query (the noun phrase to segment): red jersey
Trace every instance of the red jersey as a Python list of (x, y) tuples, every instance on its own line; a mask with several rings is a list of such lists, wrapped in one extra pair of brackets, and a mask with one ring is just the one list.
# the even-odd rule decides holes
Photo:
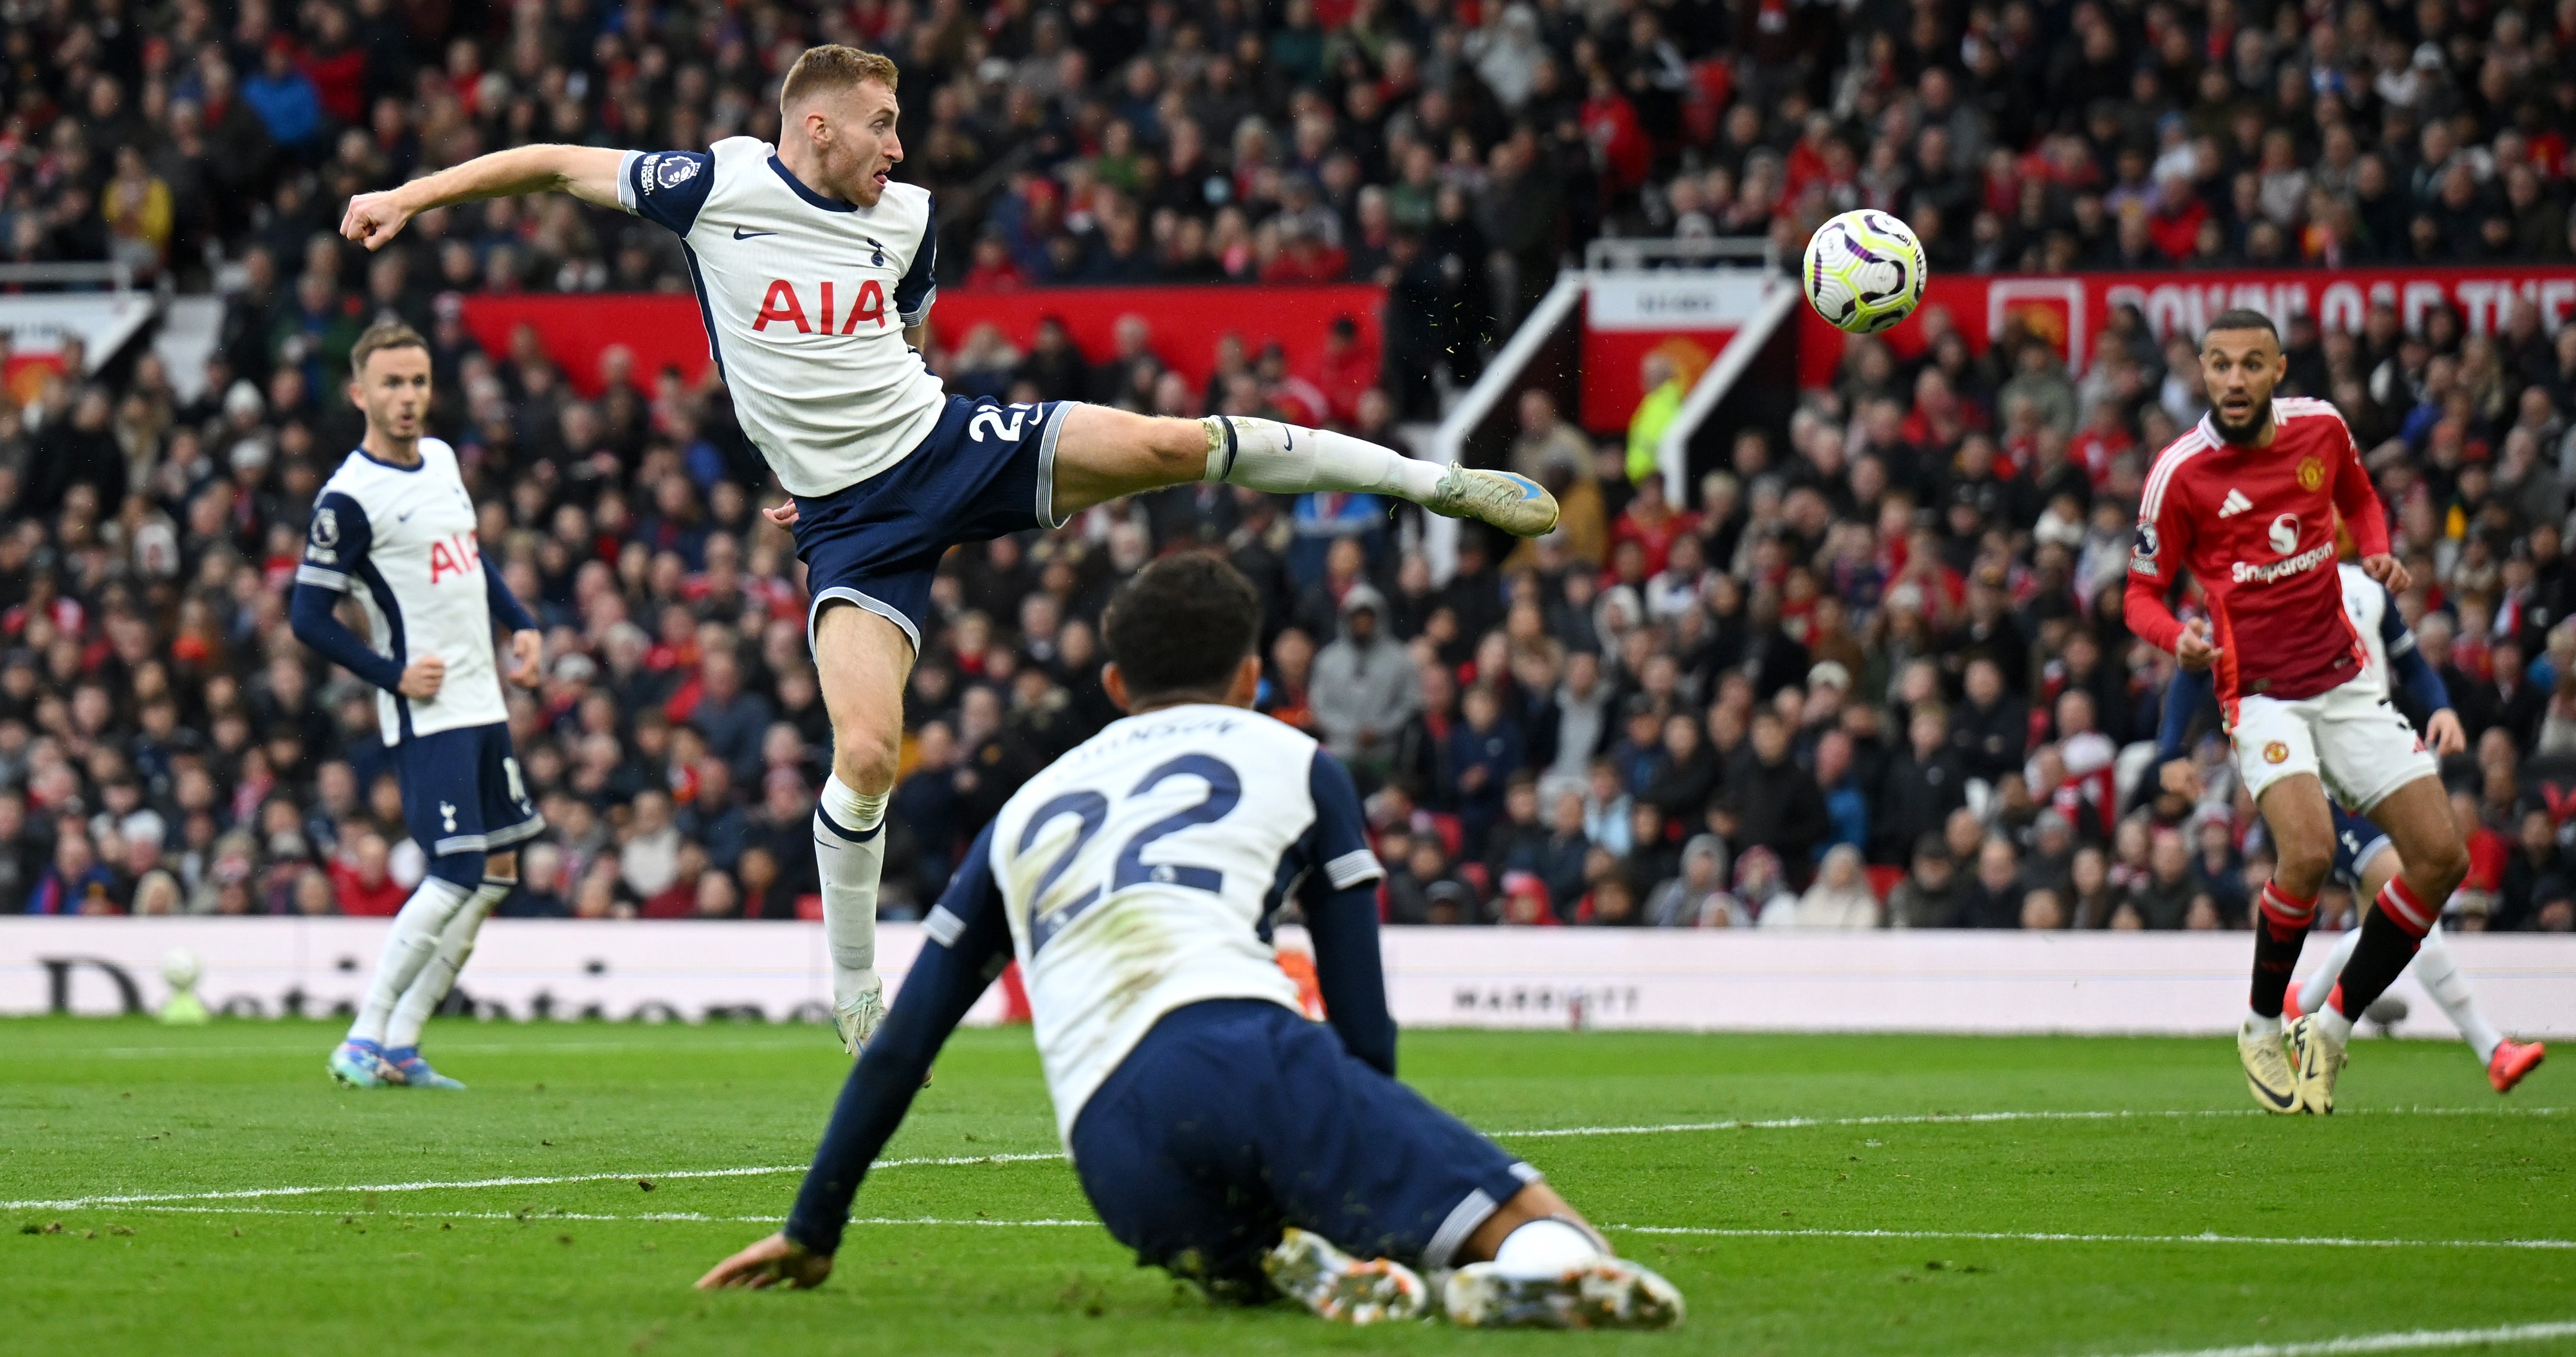
[(2275, 437), (2268, 447), (2240, 447), (2222, 440), (2209, 417), (2158, 455), (2144, 487), (2126, 591), (2126, 618), (2135, 635), (2171, 652), (2182, 628), (2163, 600), (2173, 582), (2187, 570), (2203, 589), (2220, 655), (2215, 667), (2219, 698), (2232, 719), (2237, 698), (2254, 693), (2291, 701), (2328, 691), (2368, 669), (2368, 654), (2346, 614), (2336, 565), (2335, 522), (2339, 510), (2365, 558), (2390, 550), (2385, 514), (2347, 427), (2330, 402), (2283, 397), (2272, 402)]

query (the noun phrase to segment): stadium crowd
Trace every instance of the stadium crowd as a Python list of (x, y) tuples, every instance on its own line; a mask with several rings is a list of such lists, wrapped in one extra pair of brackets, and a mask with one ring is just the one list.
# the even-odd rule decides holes
[[(1970, 5), (1262, 3), (768, 6), (156, 4), (11, 9), (0, 237), (13, 261), (111, 258), (230, 294), (200, 395), (147, 352), (0, 403), (0, 905), (43, 913), (392, 913), (419, 874), (366, 690), (292, 641), (282, 606), (315, 489), (359, 431), (337, 394), (356, 333), (389, 314), (431, 335), (442, 431), (460, 446), (489, 549), (549, 633), (543, 685), (512, 697), (514, 737), (549, 829), (504, 915), (793, 918), (816, 887), (807, 826), (826, 741), (791, 542), (753, 510), (776, 495), (716, 386), (610, 363), (584, 397), (529, 330), (488, 353), (463, 328), (460, 297), (481, 291), (685, 288), (668, 236), (560, 197), (427, 214), (383, 255), (356, 254), (329, 231), (349, 193), (530, 138), (657, 146), (775, 133), (774, 79), (809, 40), (880, 46), (905, 66), (907, 175), (938, 192), (946, 285), (1375, 278), (1390, 283), (1383, 377), (1138, 328), (1096, 366), (1054, 334), (1021, 354), (990, 333), (942, 337), (931, 358), (956, 389), (1335, 420), (1372, 433), (1428, 412), (1434, 357), (1462, 378), (1572, 249), (1598, 234), (1776, 234), (1793, 248), (1824, 213), (1865, 202), (1903, 212), (1943, 269), (2565, 259), (2576, 6)], [(1267, 710), (1323, 737), (1363, 779), (1397, 923), (2233, 928), (2267, 870), (2260, 830), (2206, 739), (2207, 802), (2162, 797), (2131, 746), (2152, 739), (2166, 666), (2120, 626), (2119, 590), (2144, 463), (2202, 408), (2192, 355), (2124, 311), (2081, 372), (2019, 330), (1980, 353), (1932, 312), (1919, 358), (1864, 340), (1783, 429), (1747, 429), (1684, 505), (1527, 393), (1511, 460), (1559, 489), (1567, 522), (1531, 545), (1462, 537), (1455, 574), (1436, 575), (1414, 521), (1369, 498), (1176, 489), (952, 557), (910, 693), (887, 910), (919, 910), (975, 828), (1030, 771), (1114, 717), (1097, 679), (1101, 603), (1159, 551), (1224, 550), (1269, 600)], [(2460, 927), (2576, 928), (2576, 836), (2558, 833), (2576, 726), (2576, 575), (2561, 549), (2576, 472), (2576, 332), (2517, 305), (2487, 334), (2438, 309), (2411, 333), (2384, 307), (2353, 335), (2290, 327), (2291, 389), (2335, 398), (2361, 438), (2420, 586), (2404, 601), (2474, 740), (2449, 773), (2477, 868), (2450, 910)], [(1218, 345), (1209, 383), (1169, 372), (1156, 344)]]
[(1935, 270), (1997, 272), (2562, 260), (2571, 256), (2569, 153), (2576, 126), (2576, 8), (2565, 0), (2279, 3), (2254, 1), (1540, 0), (1119, 0), (782, 4), (276, 0), (34, 1), (0, 10), (0, 260), (122, 260), (140, 272), (245, 287), (325, 355), (346, 346), (352, 297), (411, 304), (444, 292), (685, 288), (686, 262), (664, 233), (560, 198), (434, 216), (414, 225), (412, 245), (366, 268), (310, 249), (351, 194), (531, 139), (687, 149), (736, 133), (775, 139), (777, 80), (807, 42), (843, 41), (890, 53), (904, 69), (906, 176), (938, 195), (942, 284), (990, 289), (1073, 283), (1387, 281), (1396, 289), (1386, 367), (1400, 414), (1426, 413), (1435, 362), (1462, 379), (1569, 256), (1598, 235), (1770, 235), (1794, 258), (1812, 227), (1836, 210), (1873, 205), (1912, 222)]

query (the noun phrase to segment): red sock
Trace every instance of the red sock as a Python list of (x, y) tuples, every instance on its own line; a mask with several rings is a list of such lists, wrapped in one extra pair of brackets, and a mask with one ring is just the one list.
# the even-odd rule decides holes
[(2248, 1005), (2255, 1014), (2276, 1018), (2283, 1010), (2285, 995), (2298, 957), (2314, 917), (2316, 897), (2302, 899), (2288, 894), (2275, 882), (2268, 882), (2259, 899), (2255, 962)]

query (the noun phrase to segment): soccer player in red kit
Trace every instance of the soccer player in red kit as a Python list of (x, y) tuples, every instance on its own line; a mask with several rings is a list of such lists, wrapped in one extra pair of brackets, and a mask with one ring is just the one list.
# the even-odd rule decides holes
[[(2199, 355), (2212, 411), (2155, 459), (2143, 493), (2126, 591), (2126, 618), (2133, 631), (2193, 668), (2212, 668), (2241, 778), (2265, 819), (2277, 854), (2274, 875), (2261, 894), (2249, 1015), (2240, 1032), (2240, 1056), (2256, 1101), (2274, 1113), (2329, 1113), (2353, 1022), (2402, 972), (2466, 871), (2467, 857), (2430, 753), (2392, 703), (2344, 609), (2334, 536), (2338, 512), (2355, 536), (2365, 574), (2401, 593), (2410, 580), (2390, 550), (2385, 514), (2343, 419), (2325, 400), (2273, 397), (2286, 366), (2274, 324), (2257, 311), (2230, 309), (2210, 324)], [(2387, 830), (2406, 867), (2377, 895), (2335, 1001), (2283, 1031), (2283, 998), (2334, 855), (2329, 795)], [(2167, 606), (2167, 594), (2185, 571), (2200, 583), (2209, 617), (2183, 624)]]

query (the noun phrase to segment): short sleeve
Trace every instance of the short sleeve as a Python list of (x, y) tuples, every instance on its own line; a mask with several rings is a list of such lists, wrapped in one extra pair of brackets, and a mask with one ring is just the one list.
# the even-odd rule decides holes
[(619, 174), (619, 198), (622, 209), (684, 236), (690, 231), (712, 188), (713, 155), (701, 151), (628, 152)]
[(910, 267), (895, 288), (894, 298), (900, 324), (906, 328), (922, 324), (935, 300), (936, 288), (935, 277), (937, 242), (936, 204), (934, 200), (926, 206), (922, 238), (913, 256)]
[(1303, 844), (1323, 883), (1332, 891), (1346, 890), (1384, 877), (1384, 869), (1369, 846), (1363, 809), (1350, 773), (1332, 754), (1320, 747), (1315, 751), (1310, 769), (1310, 793), (1316, 815)]
[(339, 592), (347, 591), (350, 573), (365, 556), (371, 543), (371, 526), (362, 507), (345, 492), (327, 491), (317, 501), (308, 529), (307, 544), (296, 574), (296, 582)]
[(2149, 474), (2134, 532), (2128, 571), (2133, 581), (2160, 586), (2170, 584), (2180, 573), (2173, 563), (2183, 560), (2188, 550), (2188, 515), (2181, 511), (2183, 494), (2178, 471), (2187, 453), (2169, 453)]

